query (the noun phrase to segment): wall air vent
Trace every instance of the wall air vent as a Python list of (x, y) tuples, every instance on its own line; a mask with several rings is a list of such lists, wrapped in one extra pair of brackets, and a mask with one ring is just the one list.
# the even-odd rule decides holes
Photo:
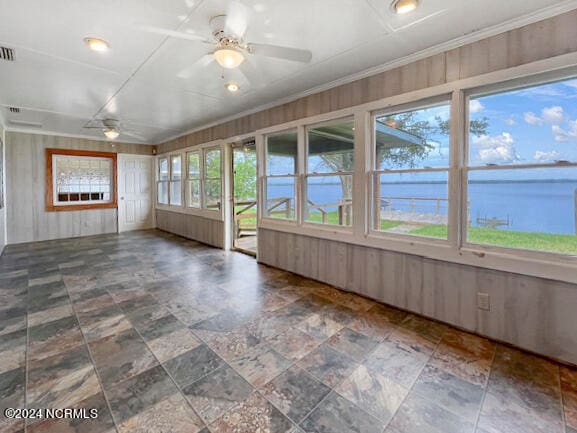
[(0, 60), (13, 61), (15, 60), (15, 53), (14, 49), (6, 47), (0, 47)]
[(16, 107), (9, 107), (9, 111), (16, 114), (20, 113), (20, 108)]

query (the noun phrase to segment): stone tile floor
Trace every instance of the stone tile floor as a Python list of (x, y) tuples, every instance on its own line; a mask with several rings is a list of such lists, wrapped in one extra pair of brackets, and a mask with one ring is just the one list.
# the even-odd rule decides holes
[(0, 260), (0, 408), (96, 408), (100, 416), (94, 420), (12, 420), (0, 415), (0, 432), (57, 433), (153, 432), (158, 433), (338, 433), (577, 433), (577, 371), (295, 275), (256, 264), (252, 257), (211, 248), (158, 231), (137, 232), (9, 246)]

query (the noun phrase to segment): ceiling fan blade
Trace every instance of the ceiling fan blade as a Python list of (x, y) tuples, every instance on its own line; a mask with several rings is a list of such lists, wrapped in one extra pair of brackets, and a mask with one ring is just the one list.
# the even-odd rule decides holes
[(148, 139), (138, 134), (131, 131), (121, 130), (119, 134), (135, 138), (141, 141), (147, 142), (148, 140)]
[(213, 43), (206, 38), (206, 37), (189, 33), (184, 32), (165, 29), (152, 26), (139, 26), (138, 28), (147, 32), (154, 33), (170, 37), (175, 38), (194, 41), (199, 41), (207, 43)]
[(193, 74), (195, 70), (199, 67), (205, 67), (209, 65), (209, 64), (213, 62), (214, 58), (212, 54), (206, 54), (194, 63), (178, 72), (177, 77), (183, 79), (189, 79)]
[(309, 63), (312, 58), (312, 53), (308, 50), (264, 44), (259, 44), (251, 43), (246, 46), (248, 50), (251, 54), (277, 58), (304, 63)]
[(246, 58), (244, 62), (240, 65), (238, 69), (249, 83), (251, 87), (256, 88), (261, 87), (264, 82), (262, 75), (259, 69), (255, 67), (250, 58)]
[(242, 38), (246, 32), (248, 24), (249, 11), (247, 7), (239, 1), (234, 0), (230, 2), (226, 16), (225, 27), (225, 31), (228, 35), (235, 36), (238, 38)]

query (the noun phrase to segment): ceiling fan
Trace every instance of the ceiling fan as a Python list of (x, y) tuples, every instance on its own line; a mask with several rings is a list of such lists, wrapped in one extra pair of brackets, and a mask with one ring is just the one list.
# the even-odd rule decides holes
[[(107, 118), (108, 119), (95, 119), (84, 127), (86, 129), (100, 129), (103, 133), (105, 137), (109, 140), (113, 141), (121, 135), (123, 135), (131, 137), (141, 141), (148, 141), (145, 137), (138, 135), (138, 134), (124, 128), (125, 127), (121, 128), (119, 120)], [(94, 122), (98, 125), (89, 125)]]
[[(244, 62), (248, 54), (252, 55), (277, 58), (296, 62), (309, 63), (313, 57), (310, 50), (273, 45), (248, 42), (244, 39), (247, 28), (248, 16), (247, 9), (243, 4), (237, 1), (232, 1), (227, 14), (218, 15), (211, 18), (209, 23), (213, 35), (208, 38), (200, 35), (148, 26), (140, 26), (143, 30), (185, 40), (199, 41), (213, 46), (213, 50), (194, 64), (200, 63), (207, 65), (215, 59), (222, 68), (233, 69), (242, 66), (251, 67)], [(190, 67), (177, 75), (182, 78), (188, 78), (191, 74)]]

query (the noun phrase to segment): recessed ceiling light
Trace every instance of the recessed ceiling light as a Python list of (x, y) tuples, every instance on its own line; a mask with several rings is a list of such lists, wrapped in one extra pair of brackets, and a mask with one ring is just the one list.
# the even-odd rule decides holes
[(233, 81), (231, 81), (225, 84), (225, 88), (230, 92), (233, 93), (237, 92), (240, 88), (239, 84)]
[(400, 14), (404, 14), (412, 12), (417, 9), (418, 5), (418, 0), (395, 0), (392, 4), (392, 8), (395, 13)]
[(238, 50), (231, 48), (219, 48), (214, 52), (214, 56), (218, 63), (223, 67), (229, 69), (233, 69), (239, 66), (244, 60), (244, 55)]
[(87, 37), (83, 39), (85, 43), (91, 50), (99, 52), (105, 52), (109, 50), (110, 46), (110, 44), (106, 41), (99, 38)]
[(119, 132), (114, 128), (109, 128), (104, 130), (104, 134), (108, 140), (113, 140), (119, 137)]

